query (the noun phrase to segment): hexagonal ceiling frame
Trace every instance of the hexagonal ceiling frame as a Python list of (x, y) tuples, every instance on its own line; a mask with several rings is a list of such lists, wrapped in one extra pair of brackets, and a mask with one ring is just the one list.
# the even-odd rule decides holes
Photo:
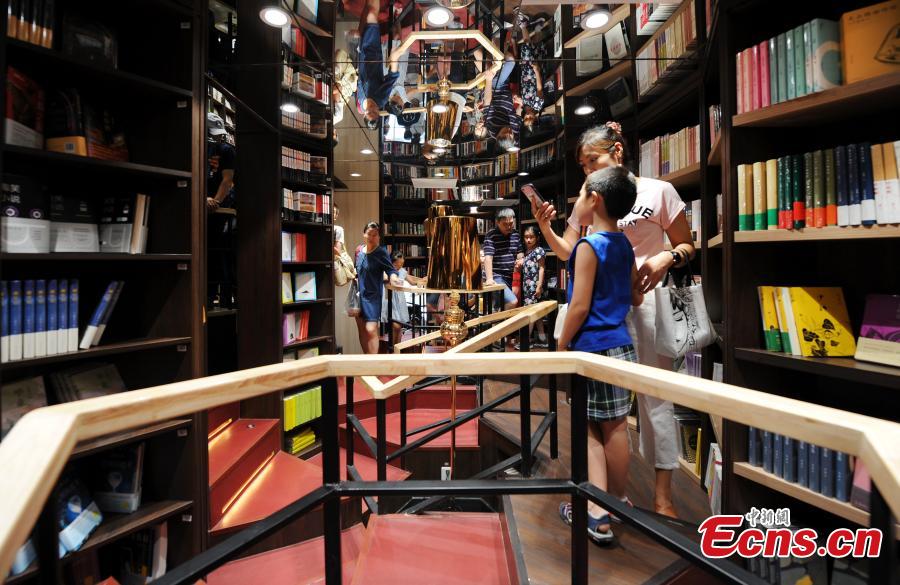
[[(467, 83), (450, 83), (450, 89), (467, 91), (476, 87), (485, 80), (488, 72), (492, 70), (496, 73), (501, 68), (504, 55), (480, 30), (468, 30), (452, 29), (450, 30), (427, 30), (413, 31), (397, 49), (402, 53), (407, 51), (416, 41), (436, 41), (462, 39), (474, 39), (494, 56), (494, 65), (490, 68), (483, 71)], [(421, 91), (437, 91), (437, 84), (420, 84), (417, 88)]]

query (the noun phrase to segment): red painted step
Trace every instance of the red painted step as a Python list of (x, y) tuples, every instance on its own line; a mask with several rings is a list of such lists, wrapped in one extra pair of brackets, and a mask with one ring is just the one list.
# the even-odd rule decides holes
[[(450, 386), (447, 382), (428, 387), (408, 395), (408, 409), (427, 408), (450, 408)], [(358, 418), (363, 419), (375, 417), (375, 401), (364, 388), (360, 380), (356, 379), (354, 386), (354, 412)], [(477, 404), (477, 388), (473, 385), (457, 385), (457, 404), (459, 409), (466, 409), (475, 408)], [(339, 410), (339, 421), (344, 422), (346, 399), (346, 387), (344, 379), (340, 378), (338, 382)], [(400, 399), (398, 394), (387, 400), (386, 409), (388, 413), (400, 412)]]
[[(324, 583), (324, 539), (319, 537), (294, 545), (255, 555), (226, 564), (209, 575), (207, 581), (207, 585), (246, 585), (258, 583), (269, 585), (319, 585)], [(342, 544), (341, 551), (343, 583), (349, 584), (352, 579), (360, 549), (364, 540), (365, 529), (360, 523), (342, 533)]]
[(237, 497), (253, 478), (264, 470), (274, 455), (280, 452), (279, 425), (278, 419), (238, 419), (230, 424), (225, 430), (211, 440), (208, 447), (209, 486), (210, 490), (210, 525), (215, 526), (220, 520), (225, 512), (234, 505)]
[[(449, 408), (437, 409), (420, 408), (409, 410), (407, 414), (407, 429), (412, 430), (449, 417), (450, 413)], [(474, 419), (456, 428), (456, 444), (458, 449), (478, 449), (478, 420)], [(387, 441), (388, 451), (391, 452), (400, 446), (400, 413), (390, 413), (386, 418)], [(423, 449), (447, 449), (450, 445), (450, 434), (446, 433), (420, 448)], [(377, 419), (373, 417), (361, 421), (364, 427), (372, 437), (376, 438)], [(357, 452), (366, 452), (366, 448), (357, 434)], [(430, 432), (430, 430), (408, 438), (408, 443)], [(466, 410), (457, 410), (457, 416), (465, 415)], [(340, 432), (341, 441), (345, 440), (345, 432)], [(346, 428), (346, 424), (341, 424), (342, 429)]]
[(230, 424), (240, 418), (240, 402), (230, 403), (207, 411), (207, 421), (208, 427), (207, 432), (208, 436), (214, 436), (220, 433)]
[(351, 585), (391, 585), (402, 584), (463, 585), (479, 584), (488, 585), (510, 584), (514, 582), (510, 574), (502, 523), (498, 514), (478, 513), (440, 513), (424, 515), (393, 515), (371, 516), (365, 538)]
[[(356, 452), (354, 455), (354, 464), (363, 481), (377, 481), (377, 463), (375, 459)], [(410, 472), (389, 464), (386, 470), (387, 481), (402, 481), (409, 477)], [(347, 480), (346, 459), (346, 450), (340, 447), (340, 464), (341, 480)], [(317, 466), (320, 470), (320, 479), (323, 454), (319, 453), (306, 461)]]

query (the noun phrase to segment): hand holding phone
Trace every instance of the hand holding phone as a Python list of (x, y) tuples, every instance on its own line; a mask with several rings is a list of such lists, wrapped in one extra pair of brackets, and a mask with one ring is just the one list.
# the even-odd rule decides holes
[(544, 202), (544, 200), (533, 184), (529, 183), (530, 184), (523, 185), (521, 188), (522, 193), (527, 197), (534, 207), (539, 208)]

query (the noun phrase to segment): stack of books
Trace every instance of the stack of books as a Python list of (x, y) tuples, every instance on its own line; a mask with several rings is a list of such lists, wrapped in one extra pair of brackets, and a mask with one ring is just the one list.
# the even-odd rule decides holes
[(307, 235), (303, 233), (282, 232), (281, 235), (282, 262), (307, 262)]
[(290, 431), (296, 427), (318, 418), (322, 415), (321, 386), (316, 387), (283, 397), (284, 417), (284, 431)]
[(674, 133), (666, 134), (641, 143), (640, 148), (640, 175), (648, 177), (661, 177), (698, 163), (700, 155), (699, 125), (685, 128)]
[(796, 356), (815, 357), (853, 356), (857, 350), (842, 290), (838, 287), (792, 287), (758, 286), (758, 292), (766, 349), (770, 351), (781, 352)]
[(297, 434), (285, 439), (285, 450), (294, 455), (298, 455), (315, 443), (316, 439), (316, 435), (314, 431), (311, 427), (307, 427)]

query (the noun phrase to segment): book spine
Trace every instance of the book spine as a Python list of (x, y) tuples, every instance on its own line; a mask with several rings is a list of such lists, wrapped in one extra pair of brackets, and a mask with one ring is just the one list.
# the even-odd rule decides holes
[(58, 324), (58, 284), (56, 279), (50, 279), (47, 284), (46, 339), (47, 355), (56, 355), (58, 352), (58, 338), (57, 334)]
[(873, 180), (871, 153), (871, 147), (869, 143), (862, 143), (857, 145), (859, 170), (858, 178), (859, 182), (861, 221), (862, 225), (870, 226), (875, 224), (877, 219)]
[(766, 222), (768, 230), (774, 230), (778, 229), (778, 215), (779, 211), (778, 196), (778, 184), (777, 159), (768, 159), (765, 164), (765, 169), (766, 185), (765, 189), (766, 195)]
[(795, 452), (796, 442), (790, 437), (785, 436), (783, 440), (783, 476), (786, 481), (796, 482)]
[(56, 332), (58, 353), (66, 353), (69, 351), (68, 340), (68, 305), (69, 301), (68, 282), (66, 279), (60, 279), (58, 285), (57, 329)]
[(803, 31), (803, 25), (793, 28), (794, 52), (794, 61), (793, 65), (795, 78), (795, 97), (801, 97), (806, 95), (806, 84), (805, 47)]
[(890, 219), (890, 223), (900, 223), (900, 173), (897, 162), (893, 143), (886, 143), (881, 145), (882, 149), (884, 163), (885, 183), (885, 202), (887, 209), (887, 214)]
[(766, 221), (767, 217), (767, 198), (765, 189), (767, 185), (766, 174), (766, 167), (764, 162), (755, 162), (752, 166), (752, 173), (753, 213), (753, 229), (758, 231), (767, 229)]
[(810, 94), (814, 92), (813, 85), (813, 55), (812, 32), (812, 23), (807, 21), (803, 26), (804, 60), (804, 72), (805, 84), (804, 95)]
[(754, 45), (748, 49), (749, 60), (750, 96), (750, 110), (758, 110), (761, 106), (761, 81), (759, 77), (760, 65), (759, 49), (758, 45)]
[(819, 473), (820, 459), (820, 447), (809, 443), (808, 456), (808, 478), (807, 487), (811, 490), (820, 493), (820, 477)]
[(813, 152), (808, 152), (803, 154), (803, 189), (805, 204), (805, 227), (814, 227), (815, 223), (814, 217), (815, 201), (815, 195), (813, 177), (815, 170)]
[(835, 486), (834, 497), (839, 500), (845, 502), (849, 502), (851, 478), (851, 473), (849, 467), (849, 458), (848, 454), (836, 451), (834, 454), (834, 476)]
[(770, 88), (770, 61), (767, 41), (764, 41), (759, 44), (758, 52), (759, 60), (759, 74), (760, 102), (760, 107), (768, 107), (772, 104)]
[(39, 279), (35, 281), (35, 357), (45, 357), (47, 354), (47, 316), (46, 311), (47, 307), (46, 296), (46, 280)]
[(826, 203), (825, 212), (825, 224), (828, 226), (837, 226), (837, 204), (836, 187), (835, 160), (834, 149), (826, 149), (823, 154), (824, 161), (825, 181), (825, 199)]
[(744, 92), (743, 87), (744, 83), (743, 74), (743, 68), (744, 50), (736, 54), (735, 62), (736, 74), (736, 88), (737, 108), (738, 114), (743, 114), (746, 110), (743, 97), (744, 97)]
[(754, 427), (748, 427), (748, 464), (755, 466), (760, 466), (760, 457), (758, 449), (759, 431)]
[(118, 301), (124, 286), (124, 281), (117, 281), (115, 291), (109, 304), (105, 311), (97, 328), (97, 331), (91, 343), (91, 346), (97, 346), (100, 341), (108, 323), (112, 313)]
[(777, 162), (778, 172), (778, 184), (779, 214), (779, 227), (782, 229), (792, 229), (792, 203), (790, 193), (790, 166), (788, 157), (780, 157)]
[(801, 441), (797, 441), (797, 478), (796, 480), (798, 484), (804, 487), (808, 485), (808, 443)]
[(784, 471), (783, 465), (784, 459), (784, 437), (779, 434), (773, 434), (773, 474), (779, 477), (783, 477)]
[(767, 41), (768, 75), (769, 83), (770, 104), (778, 104), (781, 100), (778, 88), (778, 79), (777, 40), (774, 36)]
[(781, 287), (774, 287), (775, 302), (776, 312), (779, 324), (779, 329), (781, 337), (781, 344), (783, 351), (787, 354), (793, 354), (786, 316), (784, 308), (783, 297)]
[(69, 352), (73, 352), (78, 350), (79, 316), (79, 283), (78, 279), (73, 279), (69, 281), (69, 307), (67, 344)]
[(857, 144), (846, 145), (847, 159), (847, 176), (849, 211), (849, 225), (856, 226), (861, 225), (861, 199), (859, 177), (859, 165)]
[(791, 287), (779, 287), (783, 302), (783, 314), (785, 318), (790, 341), (789, 345), (792, 351), (792, 355), (798, 356), (803, 355), (795, 319), (795, 313), (791, 299)]
[(834, 452), (830, 449), (822, 447), (820, 450), (820, 493), (825, 496), (829, 497), (833, 497), (834, 493)]
[(874, 144), (870, 146), (871, 152), (870, 161), (871, 159), (873, 189), (875, 205), (876, 220), (878, 224), (886, 224), (891, 223), (888, 213), (888, 208), (886, 200), (886, 192), (887, 188), (885, 180), (884, 158), (882, 152), (882, 148), (880, 144)]
[(814, 19), (811, 24), (812, 30), (813, 72), (813, 91), (821, 91), (839, 86), (842, 82), (841, 65), (842, 56), (841, 51), (839, 26), (837, 22), (824, 19)]
[(753, 227), (752, 188), (752, 167), (749, 165), (737, 165), (738, 199), (738, 223), (739, 231), (751, 231)]
[(777, 57), (778, 93), (780, 102), (792, 99), (788, 91), (788, 72), (787, 33), (781, 33), (776, 38)]
[(9, 337), (10, 327), (9, 320), (10, 316), (9, 297), (8, 285), (7, 281), (0, 281), (0, 363), (5, 363), (9, 361)]
[(766, 431), (762, 431), (762, 451), (763, 467), (765, 471), (772, 473), (774, 468), (773, 437), (773, 433)]
[(790, 30), (785, 33), (785, 37), (786, 53), (785, 57), (786, 75), (787, 99), (793, 99), (797, 97), (797, 83), (796, 79), (794, 31)]
[(849, 194), (847, 173), (848, 169), (847, 158), (847, 150), (845, 146), (839, 146), (834, 149), (835, 182), (837, 205), (837, 226), (848, 226), (850, 221), (849, 206)]
[(820, 228), (826, 226), (826, 204), (824, 155), (822, 150), (816, 150), (813, 154), (813, 179), (814, 201), (814, 216), (815, 227)]
[(23, 310), (24, 314), (23, 321), (23, 359), (35, 358), (35, 285), (33, 280), (27, 280), (24, 282), (23, 295)]
[(9, 282), (9, 297), (10, 313), (9, 320), (10, 324), (9, 345), (9, 357), (10, 361), (21, 360), (23, 357), (23, 299), (22, 282), (18, 280), (14, 280)]
[(794, 229), (801, 229), (805, 227), (806, 210), (805, 197), (803, 190), (804, 181), (803, 180), (804, 174), (803, 155), (790, 155), (791, 165), (790, 175), (791, 183), (793, 225)]

